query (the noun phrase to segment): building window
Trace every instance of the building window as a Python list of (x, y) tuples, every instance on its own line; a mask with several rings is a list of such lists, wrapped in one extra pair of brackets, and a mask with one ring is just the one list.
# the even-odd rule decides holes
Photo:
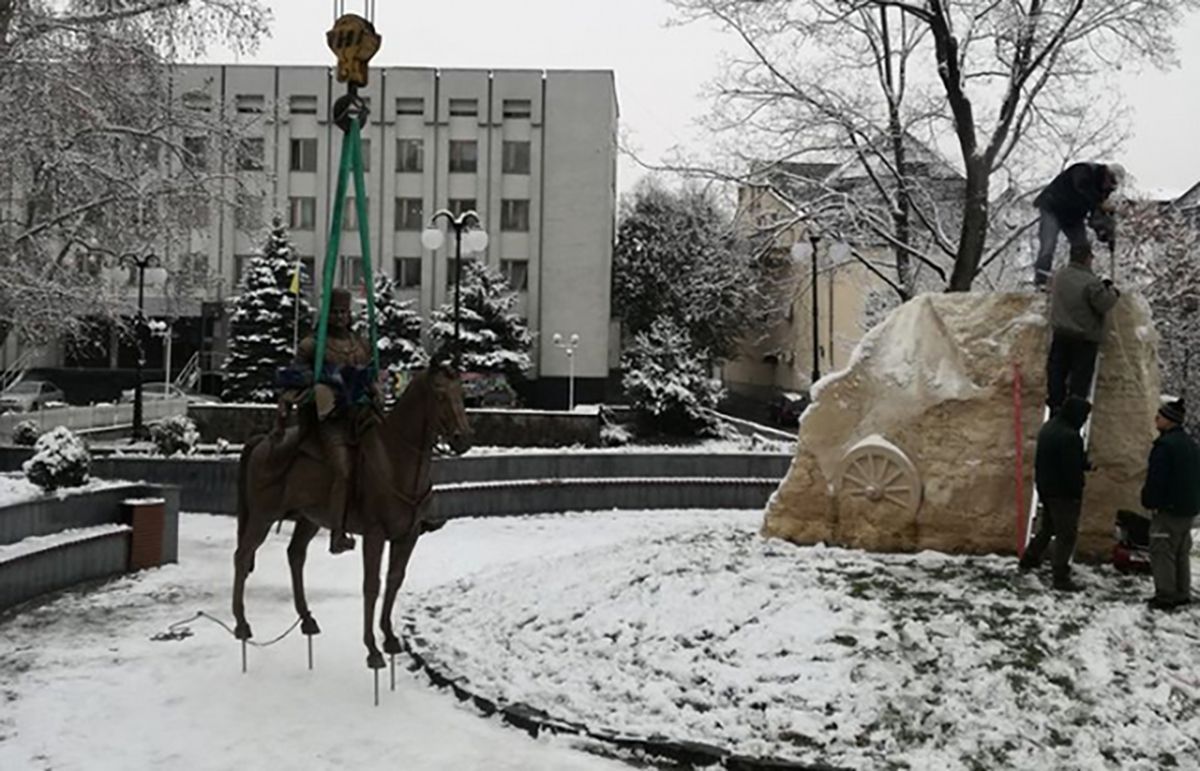
[(316, 197), (290, 197), (289, 202), (289, 226), (292, 230), (301, 231), (311, 231), (315, 229), (316, 206)]
[(423, 203), (421, 198), (396, 198), (395, 203), (395, 231), (419, 231), (423, 229)]
[(263, 196), (244, 193), (238, 193), (236, 197), (235, 210), (235, 226), (238, 230), (248, 233), (258, 230), (262, 225), (262, 214), (264, 202)]
[(314, 137), (307, 139), (291, 139), (290, 144), (290, 171), (297, 172), (315, 172), (317, 168), (317, 141)]
[(531, 157), (531, 143), (527, 141), (504, 141), (502, 147), (502, 172), (506, 174), (521, 174), (526, 175), (530, 173)]
[(424, 102), (423, 98), (409, 98), (404, 97), (396, 99), (396, 115), (408, 115), (423, 116), (424, 112)]
[(452, 116), (460, 116), (462, 117), (478, 115), (478, 99), (449, 99), (449, 114)]
[(424, 155), (423, 148), (423, 140), (414, 138), (404, 138), (396, 140), (397, 153), (396, 172), (422, 172)]
[(503, 117), (510, 119), (527, 119), (531, 117), (531, 101), (518, 99), (505, 99), (503, 102)]
[(465, 212), (475, 210), (476, 208), (476, 199), (449, 199), (447, 207), (456, 218)]
[(525, 199), (504, 199), (501, 203), (501, 231), (529, 232), (529, 201)]
[(203, 170), (207, 168), (207, 157), (208, 141), (206, 137), (193, 137), (184, 137), (183, 142), (184, 153), (182, 161), (185, 169), (194, 170)]
[[(345, 203), (345, 207), (343, 211), (343, 220), (342, 231), (354, 231), (358, 229), (358, 215), (356, 198), (352, 196), (347, 196)], [(369, 209), (369, 200), (367, 200), (366, 205)]]
[(260, 114), (264, 112), (265, 104), (265, 99), (263, 95), (256, 95), (240, 94), (235, 97), (235, 106), (236, 112), (244, 114)]
[(206, 112), (211, 111), (212, 100), (211, 95), (203, 91), (193, 91), (183, 95), (182, 101), (185, 108), (191, 110)]
[(399, 288), (408, 289), (421, 287), (421, 273), (422, 263), (420, 257), (401, 257), (394, 260), (395, 285)]
[(263, 138), (242, 138), (237, 141), (236, 158), (237, 168), (242, 171), (260, 171), (264, 170), (265, 148), (265, 142)]
[(208, 226), (210, 218), (208, 200), (200, 194), (184, 194), (175, 199), (171, 204), (180, 225), (191, 230), (202, 230)]
[(290, 97), (289, 106), (290, 114), (296, 115), (305, 114), (310, 114), (315, 115), (317, 112), (318, 100), (316, 96), (312, 95), (294, 95)]
[(344, 255), (341, 259), (341, 286), (348, 288), (362, 288), (365, 284), (365, 278), (363, 260), (362, 256), (354, 255)]
[[(457, 261), (453, 258), (447, 259), (446, 284), (447, 289), (455, 285)], [(475, 258), (470, 257), (466, 257), (462, 259), (463, 264), (462, 269), (465, 276), (469, 264), (473, 262)]]
[(527, 260), (501, 260), (501, 271), (510, 287), (513, 291), (527, 291), (528, 287), (528, 264)]
[(477, 144), (476, 140), (449, 140), (449, 172), (472, 173), (477, 172), (477, 163), (478, 159)]
[(307, 296), (312, 296), (315, 276), (315, 258), (310, 256), (301, 256), (299, 260), (302, 266), (301, 281), (301, 293)]

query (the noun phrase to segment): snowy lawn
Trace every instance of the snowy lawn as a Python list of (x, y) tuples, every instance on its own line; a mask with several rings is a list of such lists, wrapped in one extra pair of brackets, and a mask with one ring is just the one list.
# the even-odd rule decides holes
[[(316, 670), (307, 671), (304, 639), (297, 632), (272, 648), (249, 650), (250, 673), (241, 675), (239, 647), (222, 628), (203, 620), (189, 624), (193, 637), (157, 643), (149, 638), (202, 609), (228, 620), (235, 524), (233, 517), (181, 516), (180, 563), (111, 582), (93, 590), (68, 593), (47, 604), (0, 619), (0, 769), (123, 771), (158, 768), (207, 769), (495, 769), (565, 771), (623, 768), (623, 763), (582, 752), (566, 739), (535, 739), (475, 711), (398, 667), (396, 692), (389, 693), (384, 671), (380, 708), (372, 707), (372, 688), (361, 639), (360, 561), (356, 555), (329, 556), (324, 533), (312, 542), (306, 572), (309, 601), (324, 633), (315, 639)], [(709, 515), (611, 514), (455, 521), (420, 539), (398, 602), (402, 611), (414, 592), (513, 560), (564, 555), (590, 548), (686, 529)], [(247, 612), (259, 642), (283, 632), (294, 620), (285, 555), (289, 526), (260, 548), (257, 569), (247, 585)]]
[(1048, 576), (1017, 576), (1013, 559), (952, 557), (933, 553), (888, 556), (763, 540), (755, 534), (761, 515), (740, 513), (704, 517), (691, 526), (562, 557), (548, 554), (435, 587), (409, 603), (417, 648), (434, 668), (459, 679), (468, 690), (503, 704), (521, 703), (593, 729), (707, 743), (744, 755), (773, 756), (854, 768), (979, 769), (1015, 768), (1114, 769), (1200, 768), (1200, 609), (1161, 615), (1147, 610), (1142, 601), (1152, 591), (1149, 577), (1121, 577), (1109, 568), (1079, 568), (1084, 593), (1068, 596), (1047, 591)]
[(91, 479), (81, 486), (63, 488), (47, 493), (37, 485), (28, 481), (23, 473), (0, 473), (0, 506), (4, 506), (31, 501), (45, 496), (54, 497), (61, 499), (77, 493), (101, 490), (116, 486), (132, 484), (124, 480)]

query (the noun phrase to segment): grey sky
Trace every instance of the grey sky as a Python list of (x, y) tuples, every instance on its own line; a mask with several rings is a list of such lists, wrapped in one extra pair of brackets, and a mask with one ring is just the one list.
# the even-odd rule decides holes
[[(694, 122), (708, 107), (699, 93), (704, 83), (714, 77), (720, 51), (736, 48), (737, 41), (704, 26), (666, 27), (671, 10), (665, 0), (608, 0), (599, 3), (574, 0), (457, 0), (452, 4), (385, 1), (376, 3), (376, 26), (384, 37), (384, 47), (373, 63), (386, 65), (501, 68), (601, 68), (615, 70), (622, 127), (642, 155), (655, 162), (674, 145), (694, 145), (702, 140)], [(1133, 136), (1123, 160), (1142, 190), (1180, 193), (1200, 181), (1200, 148), (1195, 137), (1200, 120), (1200, 17), (1192, 17), (1178, 32), (1181, 68), (1164, 74), (1153, 70), (1119, 78), (1134, 114)], [(240, 61), (267, 64), (329, 64), (333, 60), (323, 41), (332, 20), (331, 0), (265, 0), (277, 16), (274, 34), (254, 57)], [(628, 190), (643, 173), (628, 158), (621, 159), (619, 189)], [(346, 0), (346, 11), (361, 12), (364, 2)], [(229, 55), (214, 50), (211, 61), (233, 61)]]

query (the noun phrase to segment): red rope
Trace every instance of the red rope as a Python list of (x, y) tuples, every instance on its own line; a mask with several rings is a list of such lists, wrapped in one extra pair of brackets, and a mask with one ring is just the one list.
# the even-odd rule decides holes
[(1019, 363), (1013, 362), (1013, 387), (1016, 476), (1015, 483), (1017, 557), (1023, 557), (1025, 548), (1026, 516), (1024, 501), (1024, 485), (1023, 454), (1024, 444), (1023, 440), (1021, 394), (1022, 381)]

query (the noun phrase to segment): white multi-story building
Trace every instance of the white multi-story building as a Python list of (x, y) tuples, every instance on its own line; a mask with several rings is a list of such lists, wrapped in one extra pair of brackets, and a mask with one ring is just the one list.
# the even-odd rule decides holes
[[(369, 125), (363, 130), (372, 270), (394, 276), (402, 299), (414, 299), (423, 317), (452, 297), (453, 238), (435, 253), (422, 248), (420, 235), (437, 209), (477, 210), (489, 236), (489, 247), (479, 258), (503, 272), (519, 295), (519, 309), (535, 335), (536, 402), (565, 402), (569, 359), (552, 342), (553, 334), (580, 335), (575, 361), (576, 391), (580, 401), (601, 397), (610, 362), (611, 271), (616, 211), (617, 102), (612, 71), (466, 70), (398, 67), (371, 69), (369, 86), (359, 91), (370, 107)], [(209, 317), (234, 293), (245, 262), (260, 248), (273, 213), (283, 215), (295, 247), (316, 277), (323, 271), (343, 133), (330, 119), (331, 104), (346, 90), (326, 67), (228, 65), (179, 66), (173, 78), (175, 92), (190, 108), (219, 112), (245, 136), (235, 152), (221, 152), (201, 136), (182, 136), (182, 144), (209, 169), (226, 172), (221, 194), (192, 232), (172, 237), (175, 260), (202, 262), (211, 278), (204, 299)], [(348, 204), (341, 236), (338, 285), (361, 286), (361, 253), (354, 207)], [(205, 339), (179, 348), (176, 361), (190, 348), (220, 349), (224, 344), (221, 320), (194, 326)], [(154, 315), (153, 295), (147, 299), (147, 313)]]

